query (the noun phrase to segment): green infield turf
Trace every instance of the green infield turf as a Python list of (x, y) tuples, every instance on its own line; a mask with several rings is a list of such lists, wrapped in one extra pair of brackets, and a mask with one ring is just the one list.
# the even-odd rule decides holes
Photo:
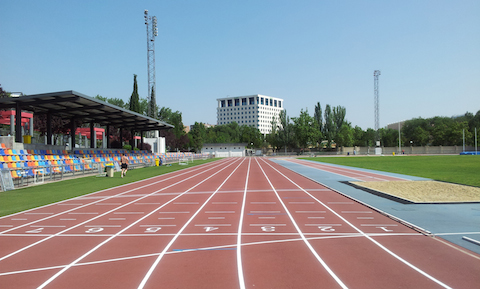
[(342, 165), (363, 168), (395, 173), (428, 178), (435, 180), (480, 187), (480, 156), (470, 155), (452, 155), (440, 156), (436, 155), (434, 156), (360, 156), (328, 157), (304, 158), (309, 160)]
[(207, 160), (196, 160), (192, 163), (187, 165), (181, 165), (175, 164), (158, 167), (148, 167), (129, 170), (127, 174), (124, 178), (120, 178), (120, 172), (116, 172), (113, 178), (92, 176), (70, 179), (38, 185), (26, 187), (0, 193), (0, 216), (3, 216), (56, 202), (117, 186), (133, 182), (193, 166), (219, 159), (209, 159)]

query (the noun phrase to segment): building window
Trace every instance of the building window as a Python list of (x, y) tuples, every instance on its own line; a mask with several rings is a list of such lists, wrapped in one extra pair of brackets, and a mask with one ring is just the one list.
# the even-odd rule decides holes
[(242, 98), (242, 105), (247, 105), (247, 99), (246, 98)]
[(232, 106), (232, 100), (227, 100), (227, 104), (229, 108), (230, 107)]
[(239, 106), (240, 104), (240, 100), (239, 99), (235, 99), (235, 106)]
[(274, 107), (277, 107), (277, 100), (274, 100)]
[(273, 99), (270, 99), (270, 106), (273, 106)]
[(264, 97), (260, 98), (260, 104), (262, 104), (263, 106), (264, 102), (264, 98), (262, 98)]
[(221, 100), (221, 107), (225, 107), (225, 100)]
[(250, 97), (249, 100), (249, 105), (254, 105), (255, 103), (255, 98), (254, 97)]

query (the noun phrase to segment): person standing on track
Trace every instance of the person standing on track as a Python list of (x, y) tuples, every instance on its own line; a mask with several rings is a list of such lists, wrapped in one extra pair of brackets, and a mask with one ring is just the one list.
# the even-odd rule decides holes
[(123, 178), (126, 173), (128, 169), (128, 158), (125, 153), (124, 153), (121, 158), (121, 177)]

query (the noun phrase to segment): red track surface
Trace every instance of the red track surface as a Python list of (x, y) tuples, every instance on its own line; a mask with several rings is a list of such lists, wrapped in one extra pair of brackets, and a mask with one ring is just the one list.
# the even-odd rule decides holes
[(232, 158), (184, 170), (5, 217), (0, 219), (0, 288), (277, 288), (477, 288), (480, 283), (480, 256), (466, 253), (417, 232), (339, 194), (263, 158)]

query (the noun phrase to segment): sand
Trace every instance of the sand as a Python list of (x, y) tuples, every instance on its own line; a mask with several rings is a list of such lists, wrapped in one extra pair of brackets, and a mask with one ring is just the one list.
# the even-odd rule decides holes
[(472, 202), (480, 202), (480, 188), (435, 181), (383, 181), (381, 182), (351, 182), (356, 185), (367, 188), (404, 199), (417, 203), (437, 203)]

